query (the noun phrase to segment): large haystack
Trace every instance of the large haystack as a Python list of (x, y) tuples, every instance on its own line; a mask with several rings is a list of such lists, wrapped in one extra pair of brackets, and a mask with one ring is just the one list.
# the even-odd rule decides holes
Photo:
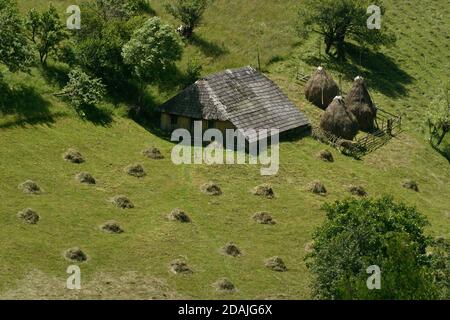
[(321, 67), (318, 67), (317, 71), (313, 75), (307, 83), (305, 87), (305, 96), (307, 99), (309, 101), (320, 108), (325, 110), (333, 100), (334, 97), (338, 96), (340, 91), (338, 86), (331, 76), (327, 74), (325, 70)]
[(375, 123), (377, 112), (377, 110), (371, 98), (364, 81), (364, 78), (358, 76), (355, 79), (352, 87), (345, 99), (345, 103), (348, 109), (356, 118), (358, 122), (360, 129), (364, 131), (368, 132), (372, 131), (375, 127)]
[(337, 96), (329, 106), (321, 118), (320, 127), (324, 130), (333, 134), (341, 138), (348, 140), (353, 140), (356, 135), (357, 135), (359, 126), (357, 121), (354, 115), (347, 109), (344, 101), (341, 96)]

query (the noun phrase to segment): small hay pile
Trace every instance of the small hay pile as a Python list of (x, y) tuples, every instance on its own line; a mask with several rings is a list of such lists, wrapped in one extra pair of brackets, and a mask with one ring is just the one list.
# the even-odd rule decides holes
[(24, 182), (20, 184), (19, 184), (18, 188), (24, 192), (24, 193), (33, 194), (40, 194), (41, 192), (41, 190), (37, 183), (31, 180), (28, 180)]
[(120, 234), (124, 232), (123, 228), (116, 222), (114, 221), (107, 221), (109, 222), (105, 222), (101, 227), (101, 230), (107, 233), (114, 234)]
[(287, 270), (287, 268), (284, 262), (280, 257), (276, 256), (271, 258), (270, 258), (265, 261), (265, 266), (270, 269), (274, 271), (281, 272), (286, 272)]
[(150, 159), (156, 160), (160, 160), (165, 158), (164, 157), (160, 151), (160, 150), (154, 147), (149, 147), (151, 148), (142, 151), (142, 154)]
[(172, 261), (170, 264), (170, 271), (174, 273), (175, 274), (189, 274), (193, 273), (185, 261), (179, 259)]
[(218, 185), (211, 182), (203, 184), (200, 188), (201, 192), (208, 195), (214, 196), (218, 196), (222, 195), (222, 193), (221, 189)]
[(147, 175), (142, 165), (138, 164), (133, 164), (135, 165), (130, 165), (128, 166), (124, 169), (127, 174), (134, 177), (141, 178)]
[(96, 184), (96, 181), (94, 177), (89, 173), (85, 172), (80, 172), (82, 173), (77, 174), (75, 178), (78, 182), (85, 184), (89, 184), (92, 185)]
[(419, 188), (417, 183), (414, 181), (410, 179), (407, 179), (403, 181), (402, 185), (404, 188), (412, 190), (416, 192), (419, 192)]
[(305, 89), (305, 95), (306, 99), (321, 109), (325, 110), (333, 100), (334, 97), (338, 96), (340, 91), (338, 86), (332, 78), (322, 67), (319, 67), (306, 84)]
[(27, 223), (32, 224), (36, 224), (39, 222), (40, 218), (40, 217), (37, 212), (36, 212), (30, 208), (28, 208), (18, 213), (18, 217), (23, 220)]
[(81, 153), (77, 150), (72, 148), (69, 148), (63, 155), (63, 159), (69, 162), (77, 164), (81, 164), (81, 163), (85, 162), (85, 160)]
[(87, 256), (80, 248), (76, 247), (69, 249), (64, 253), (65, 258), (73, 262), (82, 262), (86, 261), (88, 257)]
[(134, 208), (134, 204), (132, 203), (130, 199), (125, 196), (121, 195), (120, 195), (113, 197), (110, 201), (119, 208), (124, 209), (130, 209)]
[(334, 158), (332, 154), (329, 150), (323, 150), (318, 153), (317, 158), (318, 158), (326, 162), (330, 162), (330, 163), (334, 162)]
[(176, 208), (169, 214), (168, 219), (172, 221), (177, 221), (183, 223), (190, 223), (191, 221), (190, 217), (187, 215), (188, 214), (181, 209), (177, 208)]
[(314, 241), (309, 241), (311, 242), (306, 243), (304, 249), (306, 253), (312, 253), (313, 251), (314, 245)]
[(324, 195), (327, 193), (327, 190), (324, 184), (317, 180), (312, 182), (307, 186), (307, 190), (315, 194)]
[(253, 215), (253, 218), (257, 223), (261, 224), (272, 225), (276, 224), (276, 222), (268, 212), (258, 212)]
[(364, 81), (364, 78), (358, 76), (355, 79), (352, 87), (345, 99), (345, 104), (350, 112), (355, 116), (358, 122), (359, 127), (362, 131), (369, 132), (373, 131), (375, 127), (375, 122), (377, 115), (377, 110), (371, 98)]
[(338, 137), (348, 140), (353, 140), (358, 132), (359, 128), (357, 120), (353, 114), (347, 109), (344, 101), (341, 96), (337, 96), (322, 115), (320, 123), (320, 127), (324, 130)]
[(240, 249), (232, 242), (230, 242), (222, 248), (222, 253), (233, 257), (237, 257), (241, 255), (242, 254)]
[(236, 290), (235, 286), (229, 279), (225, 278), (221, 278), (213, 284), (217, 291), (222, 292), (232, 292)]
[(275, 194), (272, 187), (270, 185), (266, 184), (262, 184), (254, 188), (253, 193), (255, 195), (263, 197), (270, 199), (273, 199), (275, 196)]
[(367, 193), (364, 187), (357, 185), (350, 185), (348, 188), (349, 192), (353, 195), (361, 197), (363, 197), (367, 196)]

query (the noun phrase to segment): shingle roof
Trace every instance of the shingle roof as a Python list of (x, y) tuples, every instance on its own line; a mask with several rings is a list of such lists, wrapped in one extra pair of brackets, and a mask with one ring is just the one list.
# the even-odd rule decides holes
[[(251, 67), (238, 68), (211, 75), (199, 80), (179, 94), (158, 108), (158, 111), (197, 119), (229, 121), (238, 129), (253, 129), (257, 131), (261, 129), (277, 129), (281, 132), (309, 125), (309, 121), (288, 98), (275, 83)], [(246, 137), (250, 140), (254, 140), (253, 137)]]

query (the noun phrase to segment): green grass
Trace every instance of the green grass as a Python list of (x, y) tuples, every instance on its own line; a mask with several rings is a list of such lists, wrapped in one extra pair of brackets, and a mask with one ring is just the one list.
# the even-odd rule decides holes
[[(30, 75), (4, 73), (0, 102), (0, 224), (2, 228), (0, 235), (0, 297), (75, 296), (63, 289), (68, 263), (62, 256), (63, 251), (74, 246), (81, 246), (91, 258), (81, 265), (83, 285), (93, 284), (102, 273), (121, 278), (129, 271), (135, 271), (140, 277), (161, 280), (166, 291), (179, 297), (207, 299), (228, 298), (310, 298), (309, 277), (304, 261), (304, 246), (310, 241), (313, 230), (326, 218), (320, 208), (323, 203), (347, 197), (346, 185), (363, 184), (371, 196), (389, 195), (416, 207), (428, 217), (431, 225), (427, 230), (430, 235), (449, 237), (450, 231), (447, 215), (450, 207), (450, 173), (448, 161), (427, 144), (424, 124), (424, 111), (442, 83), (449, 78), (448, 21), (449, 5), (441, 1), (423, 0), (417, 13), (417, 5), (411, 1), (388, 1), (390, 16), (386, 19), (399, 37), (398, 46), (368, 55), (361, 67), (357, 61), (340, 70), (329, 61), (322, 60), (337, 79), (342, 71), (344, 89), (348, 89), (357, 70), (366, 76), (376, 102), (383, 108), (404, 115), (405, 131), (382, 148), (358, 161), (333, 152), (336, 162), (331, 164), (318, 161), (315, 156), (325, 146), (309, 138), (281, 144), (280, 174), (273, 177), (260, 177), (258, 166), (174, 166), (170, 160), (171, 144), (122, 116), (123, 110), (106, 103), (102, 105), (103, 115), (96, 123), (79, 119), (71, 108), (53, 96), (58, 89), (57, 83), (48, 83), (41, 70), (33, 69)], [(180, 68), (184, 68), (189, 61), (196, 60), (204, 65), (204, 74), (232, 67), (255, 65), (258, 45), (266, 72), (315, 123), (321, 112), (304, 101), (301, 85), (295, 82), (296, 71), (310, 73), (318, 51), (315, 38), (305, 41), (296, 38), (294, 31), (297, 1), (234, 1), (216, 0), (199, 30), (194, 44), (187, 45)], [(189, 276), (176, 276), (168, 272), (168, 263), (179, 257), (185, 257), (195, 272)], [(43, 220), (36, 226), (25, 225), (17, 219), (16, 213), (30, 206), (41, 214)], [(167, 221), (164, 216), (175, 207), (184, 208), (193, 219), (193, 224), (181, 225)], [(239, 290), (231, 295), (217, 294), (210, 285), (221, 277), (229, 277)], [(264, 267), (264, 259), (276, 255), (282, 256), (290, 270), (286, 273), (274, 273)], [(264, 182), (272, 184), (277, 195), (275, 200), (264, 200), (252, 195), (250, 189)], [(72, 165), (62, 160), (62, 154), (68, 147), (77, 147), (88, 160), (83, 165)], [(107, 200), (117, 194), (126, 194), (137, 207), (128, 211), (116, 210)], [(97, 226), (112, 218), (125, 227), (125, 234), (115, 236), (101, 233)], [(39, 196), (24, 195), (17, 189), (17, 185), (27, 179), (35, 180), (45, 191)], [(199, 185), (211, 180), (220, 184), (224, 192), (223, 197), (211, 198), (200, 193)], [(270, 211), (279, 224), (273, 226), (256, 225), (251, 218), (253, 213), (260, 210)], [(316, 179), (321, 180), (330, 192), (326, 197), (315, 196), (305, 191), (303, 186)], [(218, 250), (229, 241), (233, 241), (245, 252), (241, 258), (225, 258)], [(123, 172), (124, 166), (141, 162), (149, 175), (142, 179), (131, 178)], [(139, 153), (151, 144), (160, 148), (167, 158), (161, 161), (149, 161)], [(79, 171), (89, 171), (98, 181), (97, 186), (89, 187), (78, 185), (73, 178)], [(149, 298), (147, 290), (135, 292), (132, 285), (124, 283), (122, 293), (110, 294), (117, 297)], [(420, 192), (416, 193), (400, 187), (406, 177), (419, 182)], [(175, 22), (162, 11), (160, 1), (151, 1), (156, 13), (175, 26)], [(154, 92), (155, 101), (161, 102), (176, 92)], [(24, 11), (33, 5), (44, 7), (43, 1), (20, 2)], [(39, 281), (25, 282), (24, 278), (39, 269)], [(54, 1), (60, 10), (73, 1)], [(30, 288), (47, 284), (44, 290), (30, 292)], [(108, 284), (101, 283), (97, 286), (108, 292)], [(91, 297), (89, 293), (81, 291), (79, 297)]]

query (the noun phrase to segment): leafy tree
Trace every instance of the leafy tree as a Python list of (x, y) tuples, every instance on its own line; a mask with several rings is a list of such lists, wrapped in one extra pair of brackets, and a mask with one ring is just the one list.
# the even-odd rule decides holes
[[(375, 29), (371, 31), (367, 26), (367, 21), (369, 17), (367, 13), (368, 5), (377, 4), (380, 8), (383, 15), (385, 10), (379, 1), (367, 0), (304, 0), (298, 16), (299, 20), (298, 30), (301, 36), (307, 37), (310, 33), (316, 33), (324, 37), (325, 51), (328, 55), (333, 55), (340, 59), (345, 59), (345, 40), (353, 40), (362, 45), (367, 46), (377, 47), (381, 45), (391, 45), (395, 43), (396, 39), (394, 35), (390, 32), (384, 23), (380, 30)], [(331, 52), (334, 47), (335, 52)]]
[(60, 18), (55, 7), (51, 3), (47, 11), (40, 13), (34, 8), (29, 11), (26, 23), (26, 25), (31, 34), (31, 41), (34, 43), (39, 54), (41, 64), (45, 66), (48, 56), (52, 51), (56, 51), (58, 45), (66, 36), (65, 27)]
[(164, 79), (170, 71), (175, 68), (175, 62), (181, 58), (182, 52), (182, 48), (178, 36), (174, 33), (169, 25), (163, 24), (159, 18), (155, 17), (147, 20), (142, 27), (135, 31), (130, 41), (123, 46), (122, 55), (125, 62), (133, 68), (133, 73), (139, 83), (140, 89), (140, 96), (137, 102), (141, 103), (146, 85), (155, 83)]
[[(312, 253), (307, 256), (307, 266), (313, 274), (313, 293), (317, 298), (326, 299), (434, 299), (442, 296), (442, 290), (435, 280), (440, 269), (432, 268), (433, 258), (426, 251), (432, 240), (424, 235), (424, 227), (429, 223), (416, 209), (394, 201), (389, 196), (374, 200), (370, 199), (350, 199), (325, 205), (328, 219), (315, 233)], [(369, 276), (366, 272), (367, 268), (375, 264), (381, 268), (381, 290), (369, 290), (366, 283)]]
[(0, 62), (6, 65), (10, 71), (14, 72), (17, 71), (26, 71), (32, 60), (32, 54), (25, 35), (23, 23), (19, 16), (16, 3), (14, 0), (0, 0)]
[(445, 137), (450, 131), (450, 104), (448, 92), (450, 87), (448, 85), (445, 91), (447, 91), (438, 95), (432, 102), (429, 110), (427, 116), (427, 120), (429, 128), (430, 134), (430, 143), (434, 146), (439, 147), (443, 142)]
[(211, 0), (173, 0), (165, 4), (166, 11), (182, 22), (183, 26), (181, 32), (184, 37), (189, 38), (191, 37), (193, 33), (195, 28), (200, 24), (204, 13), (207, 8), (211, 2)]
[(69, 73), (69, 80), (67, 84), (63, 89), (63, 91), (56, 96), (62, 96), (67, 98), (77, 111), (79, 111), (87, 107), (91, 107), (97, 104), (101, 101), (105, 94), (105, 87), (102, 83), (100, 79), (92, 78), (80, 69), (77, 68)]

